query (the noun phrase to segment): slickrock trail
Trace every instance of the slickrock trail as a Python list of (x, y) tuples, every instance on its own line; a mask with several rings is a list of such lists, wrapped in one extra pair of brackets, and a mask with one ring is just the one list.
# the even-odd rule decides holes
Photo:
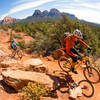
[[(40, 58), (45, 65), (46, 65), (48, 69), (48, 73), (52, 75), (54, 71), (61, 70), (59, 66), (58, 67), (58, 63), (57, 60), (53, 61), (48, 61), (47, 58), (40, 57)], [(8, 49), (9, 43), (8, 44), (9, 36), (9, 35), (3, 33), (2, 35), (0, 32), (0, 51), (2, 47), (2, 50), (8, 54), (12, 53), (10, 52), (12, 51)], [(18, 95), (18, 93), (11, 92), (11, 93), (4, 90), (1, 90), (0, 93), (0, 100), (21, 100)], [(96, 84), (93, 84), (93, 85), (95, 89), (93, 97), (89, 98), (87, 98), (83, 96), (76, 99), (74, 100), (100, 100), (100, 83)], [(69, 98), (69, 94), (67, 93), (61, 93), (58, 91), (57, 90), (58, 98), (52, 98), (50, 97), (40, 99), (42, 100), (70, 100)], [(83, 75), (82, 69), (80, 68), (78, 69), (78, 73), (77, 75), (70, 72), (70, 73), (75, 81), (78, 82), (81, 80), (85, 79)], [(27, 60), (32, 58), (32, 55), (26, 54), (24, 54), (23, 59), (22, 57), (21, 62), (23, 62)], [(28, 42), (31, 38), (29, 36), (27, 37), (26, 35), (25, 38)], [(2, 72), (2, 68), (0, 68), (0, 73)], [(0, 85), (2, 82), (1, 83), (2, 79), (0, 79), (0, 80)]]

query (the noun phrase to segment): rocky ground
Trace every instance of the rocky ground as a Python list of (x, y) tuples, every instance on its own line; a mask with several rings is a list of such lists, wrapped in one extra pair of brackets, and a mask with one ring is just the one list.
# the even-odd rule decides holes
[[(61, 72), (61, 69), (59, 68), (57, 60), (55, 60), (51, 57), (47, 57), (43, 58), (43, 57), (34, 58), (34, 57), (35, 56), (24, 53), (24, 54), (21, 60), (17, 59), (18, 58), (13, 59), (9, 58), (9, 54), (11, 54), (11, 50), (8, 48), (9, 44), (8, 42), (9, 40), (9, 32), (11, 31), (5, 32), (7, 31), (0, 30), (0, 66), (1, 64), (0, 71), (0, 100), (22, 100), (22, 99), (19, 92), (15, 92), (21, 88), (26, 84), (27, 84), (28, 81), (34, 81), (39, 82), (43, 84), (44, 84), (51, 89), (56, 88), (58, 81), (55, 76), (59, 76), (60, 75), (59, 72)], [(75, 99), (76, 100), (100, 100), (100, 83), (93, 85), (95, 89), (94, 95), (90, 98), (87, 98), (83, 96)], [(62, 93), (58, 90), (56, 91), (58, 96), (57, 98), (53, 98), (49, 97), (41, 98), (41, 100), (70, 100), (69, 95), (68, 93)], [(78, 70), (78, 75), (74, 74), (70, 72), (70, 74), (74, 80), (75, 82), (79, 82), (81, 80), (85, 79), (83, 75), (82, 70), (81, 68), (80, 68), (76, 70)], [(16, 34), (21, 34), (24, 38), (25, 41), (28, 42), (31, 40), (32, 40), (32, 38), (28, 36), (24, 36), (24, 34), (23, 33), (19, 33), (13, 32)], [(99, 61), (95, 63), (99, 63)], [(17, 81), (17, 85), (16, 83)], [(10, 87), (11, 86), (13, 87)]]

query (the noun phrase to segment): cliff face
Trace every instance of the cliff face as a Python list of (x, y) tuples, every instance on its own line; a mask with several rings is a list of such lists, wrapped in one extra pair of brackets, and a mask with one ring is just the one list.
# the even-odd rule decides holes
[(52, 17), (56, 16), (57, 17), (61, 15), (60, 11), (56, 9), (51, 9), (48, 15)]
[(60, 17), (62, 15), (60, 14), (65, 14), (69, 16), (70, 17), (77, 18), (73, 15), (68, 13), (62, 13), (58, 10), (54, 8), (49, 11), (49, 12), (46, 10), (42, 12), (39, 10), (35, 10), (34, 15), (33, 13), (32, 17), (45, 17), (45, 16), (49, 18), (50, 17)]
[(27, 17), (26, 20), (28, 19), (29, 20), (35, 20), (39, 19), (43, 20), (47, 19), (45, 20), (53, 19), (57, 19), (61, 18), (61, 14), (64, 14), (70, 17), (72, 20), (76, 19), (75, 15), (67, 13), (63, 13), (61, 12), (57, 9), (54, 8), (49, 11), (45, 10), (43, 12), (39, 10), (35, 10), (35, 11), (32, 16)]
[(75, 15), (67, 13), (61, 12), (57, 9), (54, 8), (49, 11), (45, 10), (43, 12), (37, 9), (37, 11), (36, 9), (32, 16), (30, 16), (22, 20), (21, 20), (7, 16), (0, 22), (0, 24), (11, 24), (19, 22), (24, 22), (33, 21), (37, 21), (44, 20), (45, 21), (46, 20), (59, 19), (61, 18), (61, 14), (64, 14), (68, 16), (73, 20), (77, 19), (76, 18)]
[(42, 12), (39, 10), (35, 10), (34, 15), (33, 13), (33, 17), (40, 17), (51, 16), (51, 17), (60, 15), (61, 13), (56, 9), (51, 9), (49, 13), (47, 10), (46, 10)]
[(20, 20), (15, 18), (14, 18), (7, 16), (2, 20), (2, 24), (8, 24), (15, 23)]

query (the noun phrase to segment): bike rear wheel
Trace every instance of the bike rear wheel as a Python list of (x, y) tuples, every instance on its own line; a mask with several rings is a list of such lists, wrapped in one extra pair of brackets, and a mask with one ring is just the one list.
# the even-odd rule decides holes
[(80, 80), (82, 81), (78, 81), (80, 82), (78, 83), (82, 90), (82, 94), (86, 97), (92, 97), (94, 93), (94, 87), (93, 86), (89, 81), (85, 80)]
[(18, 57), (21, 59), (22, 57), (22, 52), (23, 51), (19, 50), (17, 52)]
[(96, 83), (100, 82), (100, 73), (97, 71), (98, 70), (93, 67), (88, 67), (84, 69), (83, 72), (85, 78), (92, 83), (96, 84)]
[(61, 69), (65, 72), (70, 72), (71, 71), (71, 67), (72, 65), (71, 60), (63, 56), (62, 55), (58, 61), (58, 63)]
[(12, 54), (9, 56), (12, 58), (14, 58), (16, 54), (16, 50), (12, 50)]

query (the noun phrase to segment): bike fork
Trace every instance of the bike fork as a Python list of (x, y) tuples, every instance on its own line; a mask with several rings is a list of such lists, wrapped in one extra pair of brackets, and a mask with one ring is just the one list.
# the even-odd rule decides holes
[(89, 77), (91, 77), (93, 75), (91, 67), (89, 67), (87, 68)]

